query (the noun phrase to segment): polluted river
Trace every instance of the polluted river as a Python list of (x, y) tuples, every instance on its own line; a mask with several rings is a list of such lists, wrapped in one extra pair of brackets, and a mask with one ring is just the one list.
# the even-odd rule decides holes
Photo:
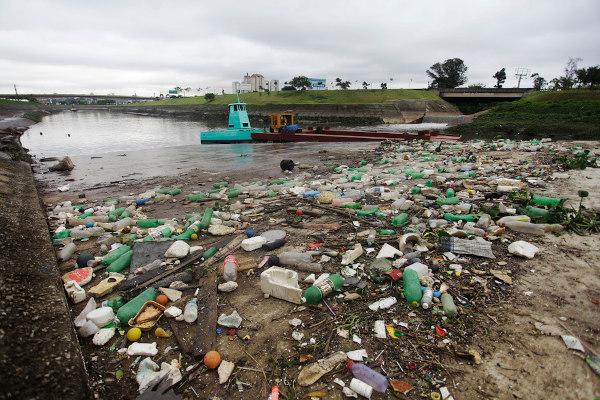
[[(358, 396), (375, 399), (430, 399), (536, 398), (542, 386), (545, 398), (565, 398), (565, 383), (588, 377), (568, 389), (576, 399), (597, 396), (600, 359), (593, 349), (598, 336), (597, 307), (600, 294), (599, 257), (600, 238), (598, 144), (551, 141), (513, 141), (334, 143), (200, 145), (197, 133), (208, 128), (203, 123), (124, 114), (85, 111), (50, 115), (23, 134), (22, 141), (37, 158), (70, 156), (76, 166), (70, 173), (47, 172), (50, 162), (36, 163), (38, 181), (73, 321), (94, 395), (100, 398), (161, 398), (151, 388), (160, 380), (172, 399), (276, 399), (341, 399)], [(294, 169), (279, 167), (283, 159), (294, 160)]]

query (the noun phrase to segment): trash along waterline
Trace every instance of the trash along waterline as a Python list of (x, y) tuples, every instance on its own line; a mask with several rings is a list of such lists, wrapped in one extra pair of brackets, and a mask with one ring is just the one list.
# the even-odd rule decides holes
[[(503, 149), (534, 154), (553, 148), (576, 154), (580, 150), (553, 143), (522, 142), (472, 143), (449, 145), (436, 152), (436, 143), (384, 144), (362, 161), (356, 160), (343, 166), (325, 158), (317, 168), (297, 169), (279, 178), (254, 182), (209, 181), (197, 188), (163, 187), (105, 200), (88, 201), (72, 197), (72, 203), (52, 204), (50, 218), (58, 250), (66, 261), (62, 267), (84, 269), (65, 278), (75, 315), (90, 328), (81, 342), (108, 361), (122, 353), (121, 381), (98, 390), (147, 391), (144, 377), (170, 376), (182, 382), (184, 393), (201, 390), (183, 372), (202, 363), (207, 369), (194, 377), (223, 398), (261, 396), (262, 385), (270, 388), (275, 381), (264, 382), (261, 374), (228, 380), (245, 357), (236, 341), (248, 346), (281, 343), (288, 357), (290, 350), (301, 369), (280, 367), (269, 371), (282, 379), (297, 379), (303, 393), (317, 395), (317, 390), (357, 392), (365, 398), (378, 391), (443, 396), (453, 391), (444, 385), (445, 373), (435, 368), (435, 352), (448, 346), (469, 346), (469, 339), (461, 331), (477, 329), (473, 324), (492, 300), (480, 289), (482, 284), (497, 295), (510, 297), (510, 286), (518, 273), (495, 257), (505, 252), (511, 264), (525, 263), (545, 251), (529, 229), (543, 237), (565, 228), (544, 219), (543, 213), (523, 207), (517, 194), (534, 193), (526, 198), (541, 204), (537, 207), (551, 212), (562, 203), (542, 195), (544, 182), (557, 175), (556, 167), (545, 168), (541, 176), (517, 177), (538, 164), (525, 165), (475, 154)], [(132, 291), (121, 291), (118, 286), (92, 303), (85, 293), (108, 277), (103, 269), (137, 279)], [(167, 299), (163, 313), (149, 329), (138, 333), (134, 317), (148, 301), (157, 300), (161, 292)], [(419, 354), (404, 354), (391, 344), (414, 337), (431, 339), (413, 342)], [(340, 372), (321, 378), (346, 363), (349, 357), (362, 372)], [(195, 350), (212, 339), (211, 350), (220, 353), (204, 359)], [(260, 314), (277, 311), (283, 319), (278, 325), (262, 319)], [(263, 360), (256, 366), (260, 371), (266, 361), (255, 346), (252, 356)], [(417, 388), (416, 384), (427, 373), (431, 378), (427, 386)], [(196, 329), (206, 325), (209, 336), (196, 337)], [(166, 353), (161, 367), (151, 359)], [(470, 352), (469, 360), (476, 364), (479, 354)], [(89, 249), (75, 252), (70, 242)], [(135, 364), (136, 356), (147, 357), (145, 363)], [(101, 361), (97, 367), (113, 373)], [(109, 308), (120, 318), (114, 323)], [(89, 306), (87, 312), (78, 312), (84, 304)], [(365, 350), (358, 355), (348, 349)], [(438, 201), (456, 198), (458, 202)]]

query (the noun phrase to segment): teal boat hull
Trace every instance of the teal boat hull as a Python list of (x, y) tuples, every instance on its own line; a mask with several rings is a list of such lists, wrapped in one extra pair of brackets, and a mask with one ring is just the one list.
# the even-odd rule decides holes
[(220, 130), (201, 132), (200, 137), (201, 143), (207, 144), (214, 143), (214, 144), (221, 143), (236, 143), (253, 142), (252, 133), (261, 133), (265, 131), (261, 129), (254, 129), (230, 129)]

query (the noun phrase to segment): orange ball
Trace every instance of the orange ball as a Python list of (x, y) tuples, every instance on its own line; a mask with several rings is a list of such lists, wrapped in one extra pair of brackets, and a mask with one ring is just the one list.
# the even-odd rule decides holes
[(168, 303), (169, 300), (167, 296), (163, 294), (161, 294), (157, 296), (155, 300), (156, 302), (164, 306)]
[(207, 368), (212, 369), (216, 369), (219, 365), (221, 362), (221, 358), (220, 354), (216, 351), (209, 351), (204, 357), (204, 363)]

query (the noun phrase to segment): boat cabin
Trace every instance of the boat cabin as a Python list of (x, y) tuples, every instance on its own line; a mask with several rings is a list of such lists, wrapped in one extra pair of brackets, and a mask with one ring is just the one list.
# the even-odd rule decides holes
[(247, 107), (246, 103), (241, 103), (238, 96), (237, 102), (228, 105), (229, 111), (228, 124), (228, 128), (237, 129), (250, 129), (251, 127), (247, 111)]

